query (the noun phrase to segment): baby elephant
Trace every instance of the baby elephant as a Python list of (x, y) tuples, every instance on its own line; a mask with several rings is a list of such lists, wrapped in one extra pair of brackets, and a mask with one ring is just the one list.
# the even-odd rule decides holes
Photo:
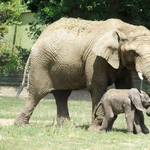
[[(107, 128), (112, 129), (113, 124), (118, 114), (123, 113), (125, 113), (125, 115), (127, 123), (127, 131), (131, 133), (133, 133), (133, 129), (135, 126), (135, 130), (137, 134), (142, 134), (142, 130), (141, 128), (140, 121), (141, 117), (139, 112), (143, 111), (143, 108), (149, 109), (148, 108), (150, 105), (150, 99), (148, 95), (143, 91), (140, 91), (134, 88), (133, 88), (129, 90), (124, 90), (114, 89), (108, 90), (103, 96), (100, 102), (101, 105), (102, 103), (102, 107), (104, 112), (104, 120), (100, 128), (99, 132), (102, 133), (106, 132), (109, 129)], [(149, 131), (145, 125), (146, 130), (145, 133), (149, 133)]]

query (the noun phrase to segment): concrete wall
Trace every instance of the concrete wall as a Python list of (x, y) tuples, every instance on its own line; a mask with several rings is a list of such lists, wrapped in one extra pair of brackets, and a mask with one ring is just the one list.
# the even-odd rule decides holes
[(9, 26), (9, 31), (7, 35), (6, 36), (7, 40), (8, 38), (8, 42), (12, 48), (13, 45), (18, 46), (22, 46), (20, 47), (30, 49), (34, 43), (33, 42), (28, 36), (27, 33), (26, 28), (29, 29), (29, 22), (36, 21), (36, 19), (34, 17), (34, 13), (30, 12), (24, 12), (20, 15), (19, 20), (19, 21), (23, 23), (21, 25), (17, 25)]

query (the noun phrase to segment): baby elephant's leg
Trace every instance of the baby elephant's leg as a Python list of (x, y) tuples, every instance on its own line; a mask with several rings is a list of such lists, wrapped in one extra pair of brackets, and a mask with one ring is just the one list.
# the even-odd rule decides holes
[(133, 133), (133, 129), (134, 119), (134, 112), (136, 111), (133, 110), (131, 111), (129, 111), (125, 112), (125, 115), (127, 123), (127, 130), (129, 133)]
[(146, 126), (144, 122), (144, 116), (142, 112), (138, 110), (135, 110), (135, 122), (134, 120), (135, 129), (137, 134), (144, 134), (142, 133), (147, 134), (149, 133), (149, 130)]
[(135, 128), (135, 134), (143, 134), (142, 131), (140, 124), (140, 116), (135, 112), (134, 126)]
[(105, 111), (103, 112), (105, 112), (104, 117), (104, 121), (101, 126), (99, 132), (100, 134), (105, 133), (107, 129), (109, 124), (114, 118), (114, 114), (111, 108), (107, 108), (107, 109), (104, 108)]
[(115, 119), (116, 121), (117, 115), (114, 115), (114, 116), (112, 120), (109, 124), (107, 128), (107, 131), (112, 131), (112, 129)]

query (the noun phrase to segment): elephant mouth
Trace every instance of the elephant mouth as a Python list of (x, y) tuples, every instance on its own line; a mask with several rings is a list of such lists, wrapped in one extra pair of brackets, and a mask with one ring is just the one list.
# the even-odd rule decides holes
[(149, 106), (146, 111), (147, 116), (149, 116), (150, 118), (150, 106)]

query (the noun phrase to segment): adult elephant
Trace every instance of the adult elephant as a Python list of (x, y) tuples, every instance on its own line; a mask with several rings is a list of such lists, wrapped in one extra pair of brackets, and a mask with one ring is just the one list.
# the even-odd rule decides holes
[[(106, 91), (108, 86), (114, 83), (117, 89), (128, 89), (133, 87), (132, 71), (136, 71), (141, 79), (146, 78), (150, 84), (150, 31), (142, 26), (136, 26), (128, 24), (117, 19), (111, 19), (104, 21), (88, 21), (80, 19), (66, 18), (62, 18), (47, 27), (42, 33), (32, 48), (26, 67), (28, 67), (29, 62), (31, 62), (29, 80), (29, 97), (19, 116), (16, 118), (15, 123), (20, 126), (26, 126), (28, 123), (34, 109), (41, 99), (49, 93), (53, 94), (56, 100), (57, 108), (57, 120), (58, 124), (63, 124), (66, 117), (69, 118), (68, 106), (67, 105), (67, 100), (72, 90), (86, 88), (91, 93), (92, 101), (92, 112), (102, 96)], [(94, 127), (99, 126), (99, 121), (92, 116), (92, 124), (91, 129)], [(19, 95), (24, 85), (24, 80), (22, 81), (22, 87), (17, 96)], [(26, 73), (26, 68), (24, 73)]]

